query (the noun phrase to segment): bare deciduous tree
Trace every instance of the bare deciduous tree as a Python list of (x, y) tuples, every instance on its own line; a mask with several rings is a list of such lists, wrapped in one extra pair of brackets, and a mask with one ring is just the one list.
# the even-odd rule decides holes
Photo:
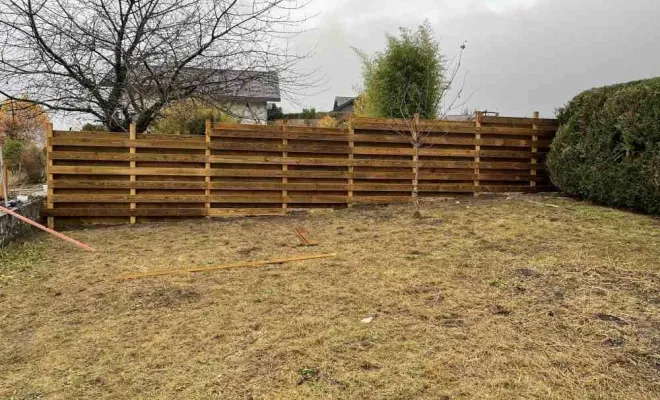
[(177, 100), (200, 96), (207, 98), (215, 96), (224, 101), (240, 90), (254, 90), (253, 85), (291, 84), (300, 81), (292, 68), (304, 55), (296, 55), (288, 47), (288, 39), (299, 32), (306, 18), (303, 12), (306, 0), (0, 0), (0, 94), (10, 99), (28, 98), (50, 110), (91, 115), (110, 130), (126, 130), (131, 121), (135, 121), (138, 131), (144, 131), (166, 105)]

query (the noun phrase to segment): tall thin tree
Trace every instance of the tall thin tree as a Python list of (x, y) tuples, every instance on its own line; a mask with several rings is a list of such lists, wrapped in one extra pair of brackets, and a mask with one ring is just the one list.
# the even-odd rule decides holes
[(384, 118), (388, 120), (391, 129), (408, 140), (413, 150), (413, 175), (411, 196), (416, 212), (419, 208), (420, 150), (435, 128), (425, 120), (443, 119), (451, 112), (466, 104), (462, 97), (466, 74), (453, 96), (447, 96), (459, 76), (466, 44), (462, 44), (458, 52), (451, 60), (447, 60), (440, 51), (438, 43), (434, 38), (430, 23), (426, 22), (414, 32), (401, 27), (399, 37), (387, 35), (387, 46), (385, 51), (372, 57), (361, 51), (356, 50), (363, 62), (363, 76), (364, 80), (362, 97), (358, 103), (359, 112), (368, 116)]

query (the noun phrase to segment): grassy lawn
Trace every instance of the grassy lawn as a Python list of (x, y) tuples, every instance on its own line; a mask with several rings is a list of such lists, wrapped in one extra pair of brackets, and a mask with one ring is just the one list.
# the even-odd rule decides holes
[[(322, 211), (285, 217), (187, 221), (69, 231), (70, 235), (100, 250), (92, 255), (46, 235), (0, 252), (0, 398), (35, 399), (107, 398), (256, 399), (660, 399), (660, 220), (555, 197), (519, 196), (512, 199), (464, 199), (423, 204), (423, 219), (414, 219), (408, 206)], [(135, 272), (336, 251), (337, 257), (272, 266), (118, 282), (116, 275)], [(293, 229), (304, 225), (320, 246), (301, 247)], [(560, 205), (555, 209), (532, 201)], [(360, 321), (373, 315), (371, 323)]]

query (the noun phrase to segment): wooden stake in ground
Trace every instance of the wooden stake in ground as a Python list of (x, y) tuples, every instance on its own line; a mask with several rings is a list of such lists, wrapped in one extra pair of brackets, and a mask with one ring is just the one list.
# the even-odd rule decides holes
[(8, 206), (9, 195), (8, 188), (8, 174), (6, 165), (3, 160), (2, 152), (3, 150), (2, 146), (0, 146), (0, 200), (4, 200), (6, 206)]
[(10, 210), (10, 209), (0, 206), (0, 210), (15, 217), (20, 220), (38, 228), (47, 232), (59, 238), (69, 242), (75, 245), (88, 251), (95, 252), (95, 249), (81, 242), (75, 240), (69, 237), (44, 226)]
[(308, 246), (317, 246), (319, 242), (315, 240), (310, 238), (309, 232), (303, 227), (296, 227), (295, 230), (298, 237), (301, 241), (303, 245)]
[(127, 275), (116, 277), (120, 280), (130, 280), (148, 277), (153, 277), (174, 274), (179, 274), (220, 270), (240, 268), (254, 267), (272, 264), (280, 264), (297, 261), (334, 257), (335, 253), (324, 254), (300, 256), (281, 259), (274, 259), (258, 261), (240, 262), (236, 263), (205, 267), (197, 267), (178, 269), (159, 270), (138, 274)]

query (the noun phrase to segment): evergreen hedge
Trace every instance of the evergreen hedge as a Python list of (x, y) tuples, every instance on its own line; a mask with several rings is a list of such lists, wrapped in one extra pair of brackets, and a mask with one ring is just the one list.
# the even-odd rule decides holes
[(553, 183), (563, 191), (571, 195), (608, 205), (628, 208), (654, 214), (660, 214), (660, 78), (644, 80), (589, 90), (580, 94), (557, 112), (561, 126), (555, 139), (547, 162), (551, 173)]

